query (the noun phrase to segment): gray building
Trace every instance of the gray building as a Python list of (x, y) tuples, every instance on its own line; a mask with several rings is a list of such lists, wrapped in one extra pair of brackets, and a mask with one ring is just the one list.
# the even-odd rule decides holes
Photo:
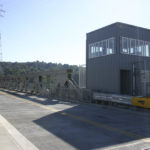
[[(146, 90), (144, 86), (149, 84), (147, 79), (146, 84), (144, 80), (142, 74), (146, 70), (145, 65), (148, 69), (148, 61), (150, 61), (150, 30), (143, 28), (118, 22), (113, 24), (112, 24), (97, 30), (87, 33), (86, 46), (86, 65), (87, 69), (86, 74), (86, 87), (91, 90), (109, 93), (123, 94), (132, 95), (143, 95), (142, 91)], [(141, 68), (139, 73), (138, 70), (139, 68)], [(148, 77), (150, 74), (147, 74)]]

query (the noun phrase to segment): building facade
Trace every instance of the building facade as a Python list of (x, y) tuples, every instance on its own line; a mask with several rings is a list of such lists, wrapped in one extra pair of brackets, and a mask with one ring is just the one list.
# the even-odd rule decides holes
[[(135, 65), (137, 67), (144, 62), (150, 61), (150, 30), (148, 29), (122, 23), (117, 22), (117, 23), (112, 24), (97, 30), (87, 33), (86, 44), (86, 87), (91, 90), (109, 93), (123, 94), (132, 95), (141, 95), (137, 91), (137, 85), (140, 85), (137, 80), (140, 80), (134, 75), (136, 74), (135, 69), (136, 71)], [(144, 70), (144, 65), (142, 69)]]

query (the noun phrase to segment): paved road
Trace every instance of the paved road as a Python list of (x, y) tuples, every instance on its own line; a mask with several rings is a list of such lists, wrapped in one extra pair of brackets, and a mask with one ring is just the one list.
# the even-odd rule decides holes
[(150, 138), (150, 113), (146, 112), (138, 112), (131, 110), (116, 108), (109, 106), (103, 106), (91, 104), (86, 104), (65, 102), (56, 100), (52, 100), (45, 98), (38, 97), (30, 95), (26, 95), (22, 93), (18, 93), (14, 95), (8, 94), (9, 93), (0, 92), (0, 112), (1, 116), (5, 118), (12, 126), (16, 128), (19, 133), (30, 142), (39, 150), (71, 150), (78, 149), (82, 150), (103, 149), (112, 149), (110, 150), (119, 149), (125, 150), (128, 149), (136, 149), (143, 150), (150, 147), (150, 140), (146, 138)]

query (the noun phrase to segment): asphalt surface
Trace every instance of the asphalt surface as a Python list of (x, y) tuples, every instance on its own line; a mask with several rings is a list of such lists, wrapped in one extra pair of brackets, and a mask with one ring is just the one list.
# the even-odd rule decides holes
[(77, 149), (81, 150), (104, 149), (118, 150), (120, 149), (124, 150), (129, 149), (142, 150), (150, 148), (150, 140), (146, 138), (150, 138), (150, 112), (140, 112), (132, 110), (117, 108), (110, 106), (97, 105), (93, 104), (89, 104), (75, 103), (55, 100), (19, 93), (9, 94), (11, 93), (0, 92), (0, 114), (26, 138), (32, 143), (40, 150), (70, 150)]

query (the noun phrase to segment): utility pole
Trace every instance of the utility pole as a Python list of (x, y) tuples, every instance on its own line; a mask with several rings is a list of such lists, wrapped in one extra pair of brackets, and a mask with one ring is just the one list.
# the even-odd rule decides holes
[(2, 49), (2, 45), (1, 42), (2, 44), (1, 37), (1, 32), (0, 34), (0, 62), (4, 61), (3, 60)]
[[(2, 45), (1, 36), (1, 32), (0, 34), (0, 61), (1, 63), (3, 59), (2, 50)], [(5, 12), (6, 11), (2, 9), (3, 5), (1, 3), (0, 8), (0, 17), (4, 17), (4, 15), (3, 15)]]

